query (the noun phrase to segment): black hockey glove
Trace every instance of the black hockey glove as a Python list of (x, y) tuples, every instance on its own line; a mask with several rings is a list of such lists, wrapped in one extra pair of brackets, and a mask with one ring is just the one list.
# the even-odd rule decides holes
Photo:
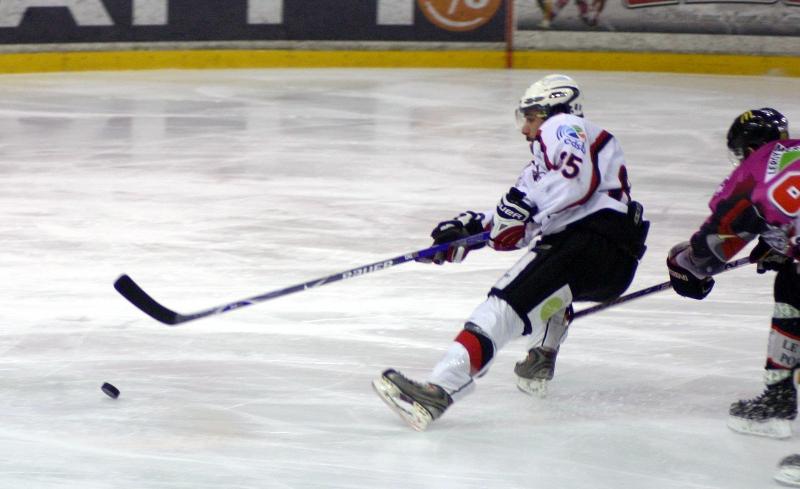
[(518, 250), (523, 244), (527, 224), (535, 213), (535, 209), (523, 201), (525, 194), (513, 186), (507, 194), (503, 196), (497, 206), (493, 219), (489, 245), (493, 248), (500, 251)]
[[(457, 216), (453, 219), (441, 222), (435, 227), (431, 233), (435, 245), (451, 242), (479, 233), (483, 232), (483, 224), (484, 214), (471, 211), (465, 211)], [(485, 243), (480, 243), (475, 245), (465, 246), (459, 246), (451, 247), (444, 251), (436, 253), (433, 257), (422, 258), (418, 258), (417, 261), (428, 263), (432, 262), (438, 265), (448, 262), (459, 263), (465, 258), (469, 251), (483, 247)]]
[(698, 276), (694, 270), (691, 259), (692, 249), (688, 241), (677, 244), (670, 250), (667, 260), (667, 264), (671, 284), (676, 293), (684, 297), (700, 300), (704, 299), (711, 291), (715, 282), (711, 276)]
[(749, 259), (751, 263), (756, 263), (757, 267), (757, 273), (762, 274), (769, 270), (776, 271), (789, 263), (793, 262), (793, 259), (779, 252), (767, 243), (763, 238), (759, 237), (758, 242), (749, 255)]

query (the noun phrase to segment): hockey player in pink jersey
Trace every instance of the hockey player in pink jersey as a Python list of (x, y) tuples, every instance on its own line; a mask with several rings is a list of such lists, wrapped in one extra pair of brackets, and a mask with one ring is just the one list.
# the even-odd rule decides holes
[(788, 139), (788, 122), (782, 114), (770, 107), (745, 112), (735, 119), (728, 133), (728, 148), (740, 163), (715, 193), (710, 202), (711, 214), (689, 241), (677, 244), (669, 253), (667, 263), (673, 288), (679, 295), (702, 300), (711, 290), (714, 284), (713, 275), (723, 269), (723, 265), (755, 238), (759, 241), (750, 254), (751, 261), (756, 262), (759, 274), (769, 270), (777, 271), (774, 284), (774, 309), (768, 343), (765, 376), (766, 390), (757, 398), (734, 402), (730, 407), (728, 426), (738, 432), (780, 438), (791, 437), (791, 422), (797, 416), (797, 394), (792, 372), (800, 365), (800, 273), (796, 261), (800, 254), (800, 140)]
[[(550, 75), (531, 85), (521, 99), (517, 112), (523, 134), (530, 143), (533, 159), (523, 170), (516, 183), (501, 199), (493, 212), (481, 213), (468, 211), (435, 227), (431, 235), (438, 245), (491, 228), (489, 246), (500, 251), (518, 250), (533, 245), (492, 287), (486, 300), (471, 313), (463, 328), (425, 382), (412, 381), (393, 369), (386, 370), (372, 385), (387, 404), (415, 429), (423, 430), (455, 402), (475, 388), (474, 379), (486, 373), (496, 352), (514, 338), (528, 335), (532, 346), (527, 357), (515, 366), (519, 389), (532, 394), (538, 385), (552, 377), (556, 353), (567, 332), (573, 301), (608, 301), (621, 295), (630, 284), (643, 253), (648, 224), (643, 218), (641, 205), (632, 201), (623, 153), (618, 141), (609, 133), (583, 118), (580, 89), (574, 80), (564, 75)], [(437, 263), (462, 261), (469, 249), (455, 247), (432, 259)]]

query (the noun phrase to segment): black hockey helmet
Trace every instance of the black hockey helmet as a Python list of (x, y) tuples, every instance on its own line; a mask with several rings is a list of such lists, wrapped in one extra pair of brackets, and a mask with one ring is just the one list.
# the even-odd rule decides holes
[(754, 151), (766, 143), (777, 140), (788, 139), (788, 121), (784, 115), (774, 109), (766, 107), (758, 109), (749, 110), (736, 117), (727, 134), (727, 146), (736, 161), (741, 161), (748, 156), (750, 152)]

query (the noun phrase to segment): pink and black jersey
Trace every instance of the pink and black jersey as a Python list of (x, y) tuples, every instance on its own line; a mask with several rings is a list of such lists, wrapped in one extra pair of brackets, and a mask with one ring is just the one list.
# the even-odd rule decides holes
[(800, 208), (800, 140), (783, 140), (768, 143), (760, 148), (743, 161), (720, 186), (709, 203), (712, 214), (692, 238), (692, 246), (697, 257), (709, 259), (717, 264), (728, 261), (758, 235), (779, 252), (798, 259), (800, 251), (798, 243)]

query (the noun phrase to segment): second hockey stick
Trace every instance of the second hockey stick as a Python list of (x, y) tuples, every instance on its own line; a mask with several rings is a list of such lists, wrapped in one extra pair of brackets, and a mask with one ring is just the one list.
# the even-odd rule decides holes
[(131, 303), (142, 311), (158, 321), (170, 325), (175, 325), (214, 315), (222, 314), (240, 308), (293, 293), (382, 270), (404, 263), (422, 258), (429, 258), (454, 246), (465, 246), (474, 245), (485, 242), (489, 236), (489, 232), (485, 231), (453, 242), (445, 243), (348, 270), (310, 281), (192, 313), (182, 314), (165, 307), (150, 296), (128, 275), (123, 274), (114, 283), (114, 288)]
[[(595, 305), (576, 312), (573, 317), (574, 319), (594, 313), (616, 305), (649, 295), (657, 292), (671, 288), (671, 282), (667, 281), (620, 297), (613, 300)], [(750, 259), (746, 257), (727, 263), (723, 271), (727, 271), (751, 263)]]

